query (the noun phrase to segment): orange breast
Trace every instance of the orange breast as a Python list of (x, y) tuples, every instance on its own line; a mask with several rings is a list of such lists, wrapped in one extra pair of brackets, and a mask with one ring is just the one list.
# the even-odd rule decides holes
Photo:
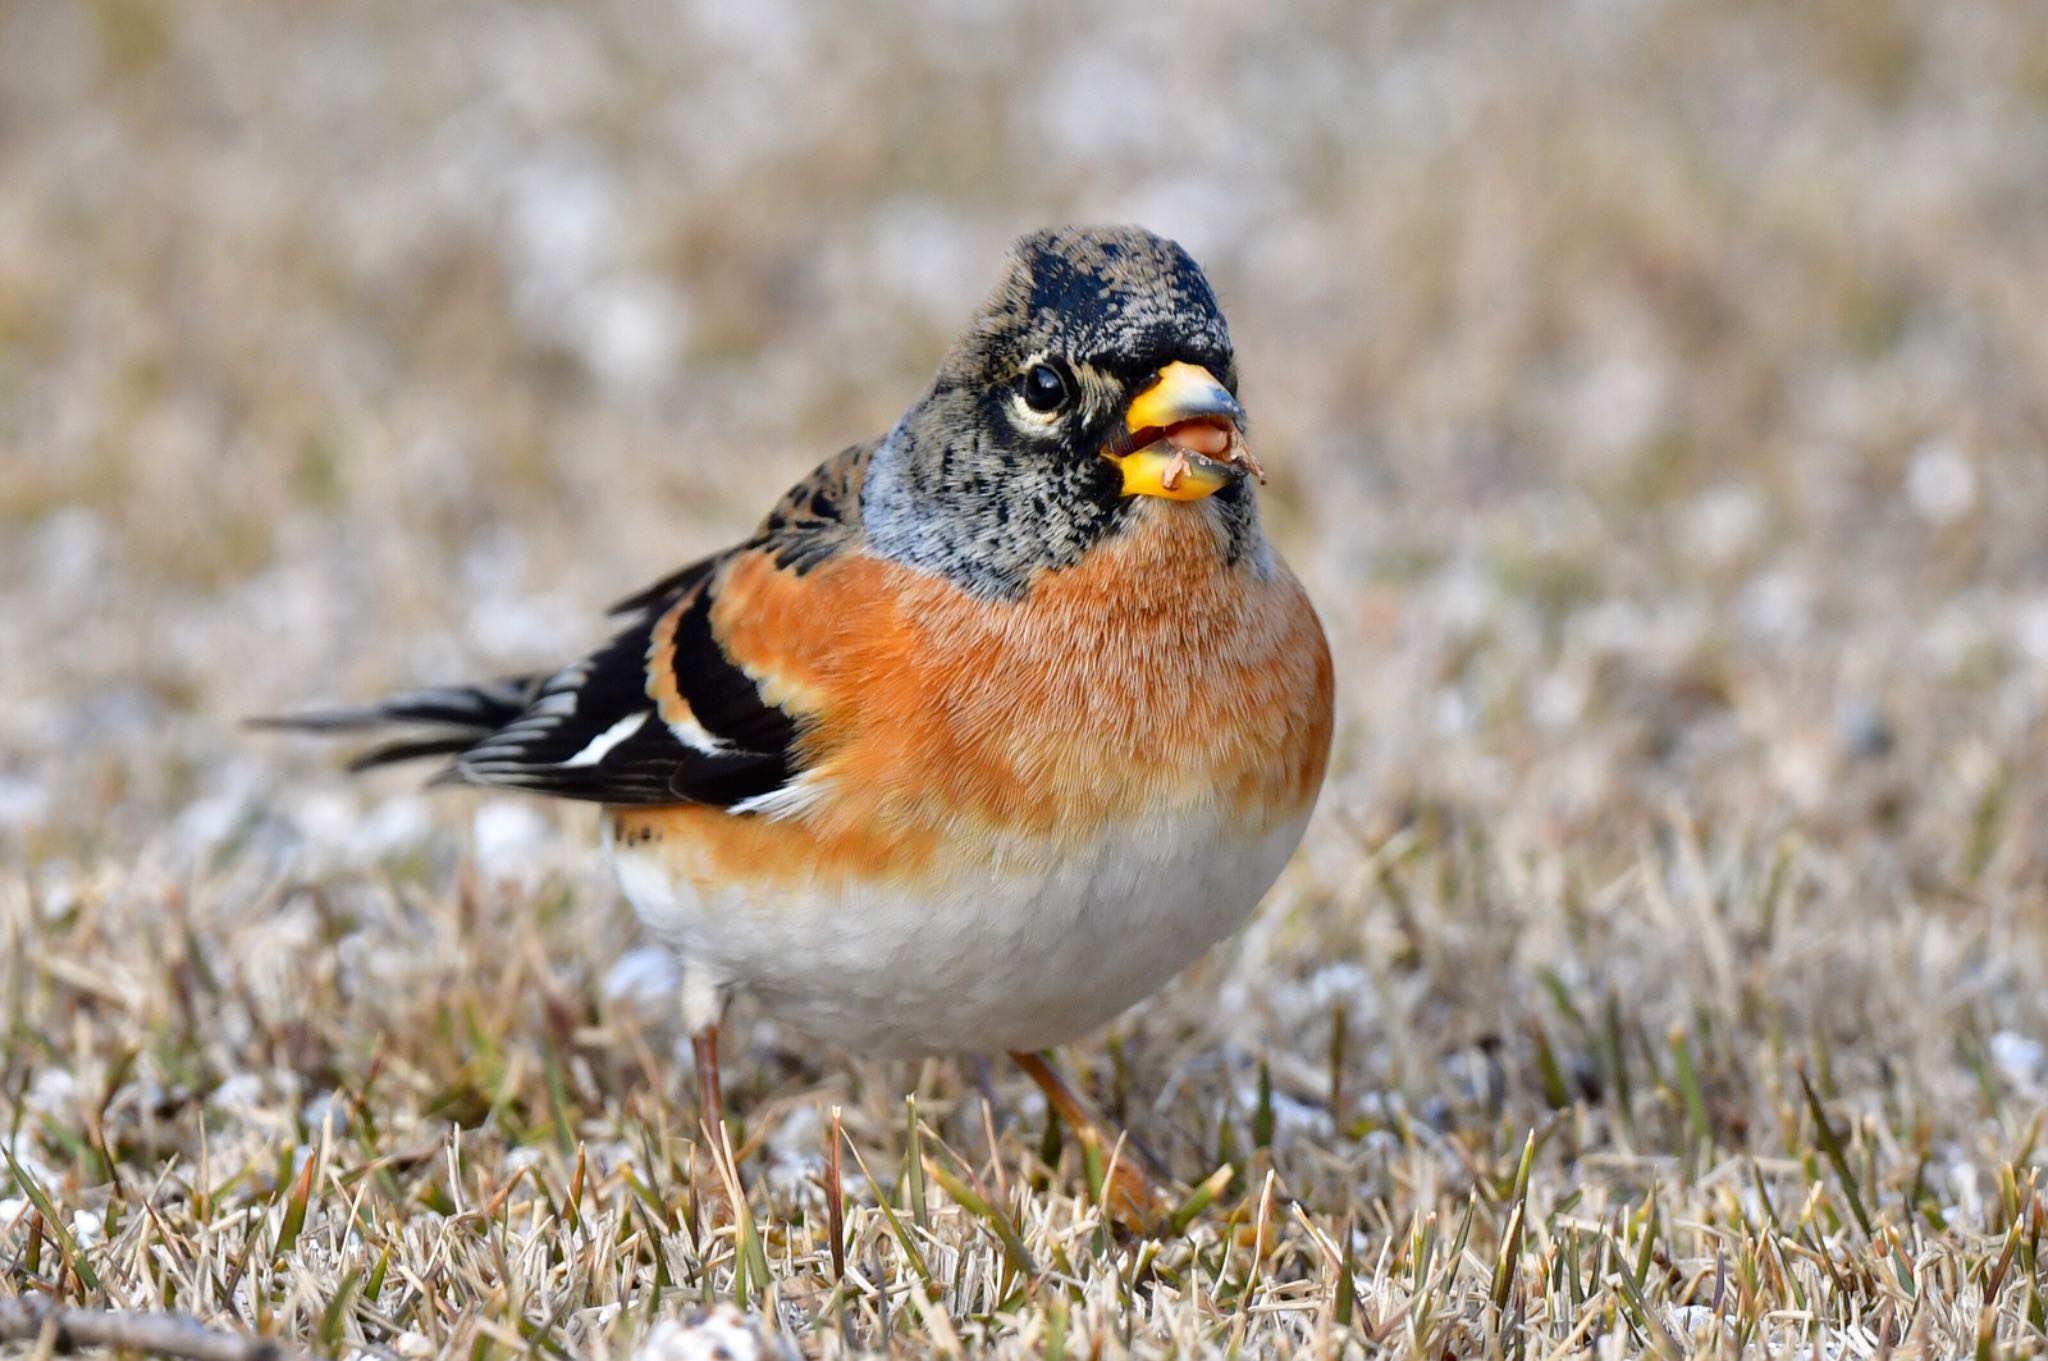
[(713, 630), (762, 685), (765, 697), (809, 717), (803, 765), (820, 790), (799, 818), (737, 817), (706, 807), (621, 811), (615, 833), (626, 842), (682, 840), (704, 874), (749, 876), (914, 873), (1025, 841), (1054, 854), (1069, 840), (1097, 840), (1110, 828), (1143, 837), (1146, 817), (1209, 810), (1250, 839), (1300, 815), (1321, 786), (1331, 737), (1333, 680), (1327, 644), (1306, 595), (1284, 566), (1224, 565), (1201, 506), (1149, 501), (1132, 509), (1138, 523), (1100, 545), (1080, 566), (1043, 575), (1018, 602), (980, 601), (939, 577), (853, 552), (800, 576), (759, 555), (736, 559), (719, 585)]

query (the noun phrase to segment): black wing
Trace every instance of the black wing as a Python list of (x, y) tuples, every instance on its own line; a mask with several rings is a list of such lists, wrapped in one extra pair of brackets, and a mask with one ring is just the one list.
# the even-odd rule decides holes
[[(760, 700), (757, 686), (716, 643), (709, 625), (714, 583), (701, 580), (647, 609), (607, 646), (543, 681), (530, 703), (515, 719), (463, 750), (445, 776), (451, 780), (617, 804), (703, 803), (731, 807), (781, 788), (791, 777), (798, 726), (789, 714)], [(661, 666), (653, 643), (657, 630), (674, 641)]]
[(456, 757), (436, 782), (468, 783), (613, 804), (701, 803), (750, 812), (750, 802), (784, 788), (796, 774), (799, 722), (787, 712), (762, 700), (757, 683), (721, 647), (711, 623), (721, 566), (740, 554), (767, 553), (790, 570), (807, 571), (857, 536), (859, 490), (872, 446), (857, 446), (828, 461), (784, 497), (753, 538), (734, 552), (695, 563), (614, 607), (629, 622), (610, 642), (572, 665), (550, 674), (412, 692), (367, 707), (258, 720), (262, 726), (322, 732), (387, 731), (389, 740), (352, 760), (352, 770), (438, 754)]

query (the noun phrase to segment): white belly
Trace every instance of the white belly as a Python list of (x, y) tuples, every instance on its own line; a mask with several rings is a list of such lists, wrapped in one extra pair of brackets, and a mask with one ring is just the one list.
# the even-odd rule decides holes
[(610, 842), (611, 854), (625, 893), (649, 928), (680, 953), (689, 985), (749, 990), (774, 1016), (820, 1038), (877, 1054), (988, 1053), (1046, 1048), (1087, 1034), (1162, 986), (1245, 920), (1299, 842), (1306, 815), (1254, 840), (1208, 815), (1190, 813), (1166, 823), (1136, 823), (1091, 848), (1054, 855), (1020, 844), (993, 870), (955, 873), (915, 893), (864, 886), (780, 886), (762, 895), (729, 885), (699, 886), (650, 853)]

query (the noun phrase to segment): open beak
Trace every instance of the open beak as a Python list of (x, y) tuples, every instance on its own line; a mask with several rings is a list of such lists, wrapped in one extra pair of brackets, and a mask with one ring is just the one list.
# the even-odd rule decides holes
[(1202, 499), (1251, 474), (1263, 480), (1263, 473), (1246, 448), (1240, 430), (1245, 412), (1232, 395), (1206, 368), (1178, 360), (1164, 366), (1127, 407), (1124, 434), (1103, 452), (1121, 468), (1123, 495), (1146, 495), (1186, 501)]

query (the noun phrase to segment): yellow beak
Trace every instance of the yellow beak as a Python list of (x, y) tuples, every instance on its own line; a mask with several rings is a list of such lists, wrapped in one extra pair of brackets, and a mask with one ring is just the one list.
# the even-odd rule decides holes
[(1186, 501), (1202, 499), (1241, 479), (1253, 467), (1234, 453), (1243, 446), (1236, 433), (1244, 409), (1206, 368), (1178, 360), (1161, 367), (1151, 384), (1132, 400), (1126, 412), (1125, 437), (1104, 453), (1121, 468), (1123, 495), (1146, 495)]

